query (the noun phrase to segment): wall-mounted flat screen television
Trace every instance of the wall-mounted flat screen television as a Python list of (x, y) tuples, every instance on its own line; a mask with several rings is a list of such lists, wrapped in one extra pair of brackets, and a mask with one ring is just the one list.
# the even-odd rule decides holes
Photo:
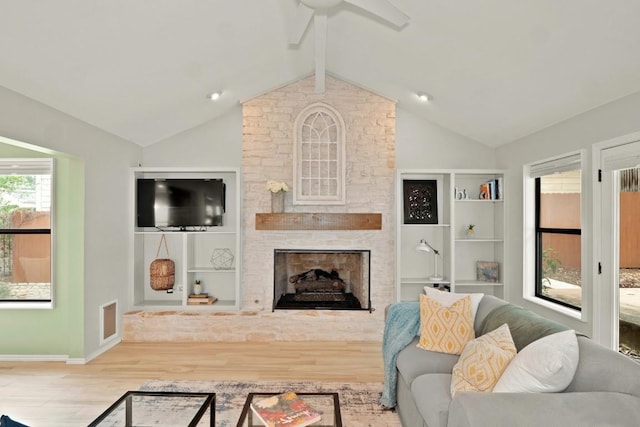
[(153, 179), (141, 178), (136, 180), (136, 203), (137, 227), (178, 227), (182, 229), (186, 227), (197, 227), (222, 226), (225, 209), (225, 185), (222, 179)]

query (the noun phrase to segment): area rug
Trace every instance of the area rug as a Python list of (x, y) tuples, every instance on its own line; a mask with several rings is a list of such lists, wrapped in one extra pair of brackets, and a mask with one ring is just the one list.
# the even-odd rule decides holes
[[(146, 391), (201, 392), (216, 392), (216, 403), (215, 426), (220, 427), (231, 427), (236, 426), (248, 393), (295, 391), (300, 392), (335, 392), (339, 394), (340, 405), (343, 427), (402, 427), (396, 412), (382, 408), (379, 403), (383, 383), (346, 383), (291, 381), (257, 381), (253, 382), (239, 381), (177, 381), (155, 380), (143, 384), (140, 389)], [(203, 421), (199, 425), (206, 425)]]

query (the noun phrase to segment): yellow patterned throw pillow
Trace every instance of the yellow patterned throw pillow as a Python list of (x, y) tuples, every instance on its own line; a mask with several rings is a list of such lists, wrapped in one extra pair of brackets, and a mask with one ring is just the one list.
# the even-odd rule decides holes
[(420, 298), (420, 339), (417, 347), (422, 349), (451, 354), (460, 354), (467, 343), (474, 338), (473, 319), (472, 315), (471, 300), (469, 296), (460, 299), (448, 307), (444, 307), (437, 301), (421, 293)]
[(458, 361), (453, 368), (452, 375), (451, 392), (452, 398), (457, 392), (464, 391), (491, 392), (508, 365), (517, 353), (508, 325), (506, 323), (498, 328), (467, 343)]

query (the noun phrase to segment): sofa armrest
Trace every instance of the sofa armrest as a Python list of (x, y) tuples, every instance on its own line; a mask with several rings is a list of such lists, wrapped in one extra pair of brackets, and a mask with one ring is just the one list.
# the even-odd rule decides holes
[(608, 425), (637, 427), (640, 423), (640, 398), (631, 395), (613, 392), (532, 393), (482, 393), (465, 392), (457, 394), (451, 403), (449, 410), (448, 427), (493, 427), (499, 425), (516, 425), (520, 427), (590, 425)]

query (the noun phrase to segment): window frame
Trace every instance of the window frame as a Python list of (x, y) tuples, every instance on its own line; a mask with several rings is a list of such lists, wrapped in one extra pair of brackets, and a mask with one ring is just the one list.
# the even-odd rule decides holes
[[(523, 262), (523, 278), (522, 295), (523, 299), (567, 316), (586, 322), (588, 318), (589, 290), (586, 285), (587, 269), (590, 252), (586, 246), (587, 233), (586, 224), (589, 198), (585, 191), (589, 174), (585, 172), (585, 154), (583, 149), (523, 165), (523, 241), (524, 245)], [(540, 242), (536, 233), (537, 219), (536, 211), (538, 204), (535, 178), (553, 173), (580, 169), (581, 173), (581, 198), (580, 202), (581, 246), (581, 280), (582, 286), (581, 309), (554, 299), (536, 295), (537, 281), (541, 274), (541, 263), (536, 263)], [(563, 231), (567, 229), (559, 229)]]
[[(535, 264), (535, 290), (534, 294), (536, 298), (540, 298), (548, 301), (552, 303), (561, 305), (574, 310), (582, 311), (582, 306), (576, 306), (561, 300), (550, 297), (546, 295), (542, 292), (543, 266), (543, 234), (570, 235), (576, 235), (580, 236), (582, 244), (582, 228), (578, 229), (572, 228), (560, 228), (540, 227), (541, 198), (541, 177), (536, 177), (535, 180)], [(582, 190), (581, 192), (581, 203), (582, 201)], [(580, 270), (582, 272), (582, 266)]]
[(12, 174), (27, 175), (50, 175), (49, 228), (15, 229), (8, 229), (0, 228), (0, 235), (49, 235), (49, 250), (50, 258), (49, 262), (50, 280), (50, 299), (0, 299), (0, 309), (50, 309), (54, 308), (55, 295), (55, 273), (54, 266), (55, 254), (54, 250), (55, 246), (55, 222), (54, 218), (55, 206), (55, 159), (51, 157), (36, 157), (34, 158), (0, 158), (0, 175), (8, 175)]
[[(295, 185), (293, 191), (293, 205), (344, 205), (346, 202), (346, 128), (344, 120), (338, 110), (325, 103), (318, 102), (309, 105), (302, 110), (297, 116), (294, 123), (294, 146), (293, 161)], [(306, 124), (307, 119), (317, 114), (320, 113), (331, 118), (336, 129), (336, 159), (324, 162), (334, 164), (336, 168), (336, 194), (332, 194), (311, 195), (303, 193), (305, 175), (302, 165), (303, 159), (303, 145), (308, 142), (303, 139), (303, 129)]]

